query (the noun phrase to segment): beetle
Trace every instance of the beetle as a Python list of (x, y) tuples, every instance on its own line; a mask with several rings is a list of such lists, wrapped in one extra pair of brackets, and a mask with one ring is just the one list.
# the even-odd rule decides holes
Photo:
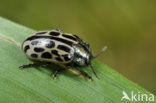
[[(88, 79), (92, 79), (92, 77), (90, 76), (85, 72), (78, 67), (83, 66), (89, 66), (93, 72), (95, 76), (99, 79), (99, 78), (94, 69), (92, 65), (91, 61), (100, 55), (105, 51), (106, 47), (106, 45), (102, 50), (102, 51), (95, 56), (92, 55), (92, 51), (89, 44), (85, 42), (79, 37), (76, 35), (67, 33), (63, 33), (60, 29), (53, 29), (55, 30), (50, 30), (40, 31), (35, 33), (27, 38), (26, 39), (23, 43), (22, 45), (22, 49), (28, 58), (29, 59), (35, 63), (33, 63), (20, 66), (20, 68), (25, 68), (39, 66), (47, 66), (51, 64), (52, 63), (64, 65), (66, 65), (66, 67), (70, 67), (73, 66), (84, 75), (88, 77)], [(53, 76), (54, 78), (58, 76), (56, 75), (66, 69), (60, 69), (56, 71)]]

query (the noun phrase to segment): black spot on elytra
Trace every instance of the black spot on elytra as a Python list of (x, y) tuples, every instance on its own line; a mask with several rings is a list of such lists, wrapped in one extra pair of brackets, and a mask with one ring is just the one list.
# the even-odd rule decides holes
[(43, 52), (45, 50), (43, 48), (39, 48), (35, 47), (34, 50), (36, 52)]
[(40, 34), (44, 34), (48, 32), (43, 32), (45, 31), (41, 32), (37, 32), (36, 35)]
[(56, 57), (55, 59), (60, 62), (64, 62), (63, 61), (60, 57)]
[(55, 55), (60, 56), (57, 50), (52, 50), (51, 53)]
[(28, 45), (26, 45), (24, 49), (25, 54), (29, 48), (30, 50), (30, 46)]
[(62, 38), (51, 36), (30, 36), (32, 37), (28, 37), (25, 41), (32, 41), (33, 40), (43, 38), (41, 39), (45, 38), (43, 39), (48, 39), (55, 40), (68, 45), (71, 46), (73, 45), (73, 42), (70, 41)]
[(74, 36), (66, 34), (62, 34), (62, 36), (71, 40), (77, 41), (77, 40)]
[(70, 48), (64, 45), (58, 45), (58, 47), (57, 48), (66, 52), (70, 52)]
[(55, 46), (55, 42), (53, 41), (49, 41), (46, 45), (47, 48), (54, 48)]
[(54, 36), (59, 36), (61, 34), (59, 32), (55, 32), (53, 31), (48, 34)]
[(36, 54), (31, 54), (32, 59), (33, 58), (37, 58), (39, 56)]
[(52, 57), (52, 55), (48, 52), (44, 52), (41, 56), (41, 58), (51, 59)]
[(32, 45), (36, 45), (41, 42), (38, 41), (32, 41), (31, 43)]
[(73, 34), (74, 37), (80, 42), (84, 41), (79, 37), (77, 35)]
[(74, 37), (79, 38), (77, 35), (73, 34)]
[(72, 59), (70, 57), (69, 54), (65, 54), (67, 55), (61, 55), (63, 56), (65, 61), (68, 61)]

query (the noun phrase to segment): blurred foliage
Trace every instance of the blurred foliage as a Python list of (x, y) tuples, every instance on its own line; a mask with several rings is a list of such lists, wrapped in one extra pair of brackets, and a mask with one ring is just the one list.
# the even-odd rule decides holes
[(108, 49), (101, 57), (97, 58), (104, 63), (114, 68), (119, 72), (126, 76), (131, 80), (139, 84), (148, 90), (156, 94), (156, 84), (155, 80), (156, 66), (156, 8), (156, 0), (39, 0), (0, 0), (0, 16), (7, 18), (16, 22), (38, 30), (50, 29), (59, 28), (65, 32), (72, 33), (79, 35), (91, 44), (94, 54), (98, 53), (103, 46), (108, 45)]

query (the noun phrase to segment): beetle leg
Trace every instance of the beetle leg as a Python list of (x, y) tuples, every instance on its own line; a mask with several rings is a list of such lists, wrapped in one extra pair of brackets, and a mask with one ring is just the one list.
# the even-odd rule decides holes
[(60, 70), (56, 70), (56, 71), (53, 75), (54, 80), (58, 75), (60, 73), (64, 71), (66, 69), (58, 69)]
[(51, 63), (47, 62), (43, 64), (32, 63), (20, 66), (18, 67), (20, 68), (24, 68), (35, 67), (39, 67), (40, 66), (45, 67), (49, 65)]
[(28, 64), (24, 65), (18, 67), (20, 68), (24, 68), (35, 67), (40, 66), (38, 64), (30, 63), (31, 64)]
[(91, 76), (89, 76), (89, 74), (82, 70), (78, 67), (76, 66), (75, 68), (85, 76), (89, 79), (92, 80), (93, 80)]
[(45, 67), (49, 66), (51, 63), (50, 62), (46, 62), (46, 63), (40, 65), (40, 66)]
[(63, 72), (63, 71), (71, 68), (70, 64), (65, 65), (67, 66), (63, 65), (61, 66), (64, 67), (64, 68), (57, 70), (56, 71), (53, 75), (53, 78), (56, 78), (59, 73)]

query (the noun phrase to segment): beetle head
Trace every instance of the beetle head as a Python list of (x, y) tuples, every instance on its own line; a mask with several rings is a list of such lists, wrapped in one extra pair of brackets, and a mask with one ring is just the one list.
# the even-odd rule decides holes
[(87, 43), (82, 42), (79, 44), (73, 45), (74, 50), (75, 50), (73, 62), (74, 61), (77, 65), (82, 66), (86, 65), (90, 67), (96, 77), (99, 79), (99, 78), (94, 70), (93, 66), (92, 65), (91, 61), (96, 58), (100, 55), (105, 51), (107, 47), (105, 46), (100, 53), (99, 53), (95, 56), (92, 55), (92, 51), (89, 44)]

